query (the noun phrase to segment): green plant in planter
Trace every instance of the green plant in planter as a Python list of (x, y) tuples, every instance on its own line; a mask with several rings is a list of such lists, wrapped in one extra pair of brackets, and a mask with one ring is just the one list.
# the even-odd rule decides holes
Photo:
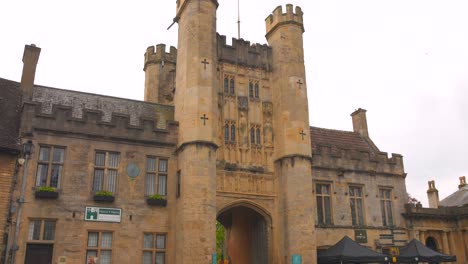
[(42, 186), (38, 188), (37, 191), (40, 192), (56, 192), (56, 189), (54, 187), (46, 186)]
[(97, 191), (95, 194), (95, 196), (110, 197), (114, 196), (113, 195), (113, 193), (109, 191)]
[(159, 194), (154, 194), (147, 197), (149, 198), (147, 199), (152, 200), (165, 200), (164, 197)]

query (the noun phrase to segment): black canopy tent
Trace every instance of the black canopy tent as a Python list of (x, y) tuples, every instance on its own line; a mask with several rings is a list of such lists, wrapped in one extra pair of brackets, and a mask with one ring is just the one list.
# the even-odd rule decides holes
[(404, 247), (400, 249), (400, 254), (397, 260), (401, 263), (406, 263), (429, 262), (456, 262), (456, 256), (452, 256), (443, 254), (439, 252), (433, 250), (429, 248), (424, 245), (419, 241), (415, 239), (413, 239)]
[(331, 264), (354, 263), (385, 263), (389, 261), (388, 256), (371, 250), (359, 244), (347, 236), (346, 236), (333, 246), (323, 252), (319, 252), (318, 257), (318, 264)]

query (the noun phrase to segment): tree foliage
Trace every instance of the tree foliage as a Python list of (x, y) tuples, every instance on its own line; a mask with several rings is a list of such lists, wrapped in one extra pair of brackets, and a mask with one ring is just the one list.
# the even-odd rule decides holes
[(219, 259), (223, 259), (223, 254), (225, 239), (225, 228), (220, 222), (216, 221), (216, 250), (218, 258)]

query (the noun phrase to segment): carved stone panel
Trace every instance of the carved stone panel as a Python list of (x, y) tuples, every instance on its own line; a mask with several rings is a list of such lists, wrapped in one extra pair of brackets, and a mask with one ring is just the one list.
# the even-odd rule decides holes
[(233, 172), (219, 171), (217, 178), (217, 191), (223, 192), (244, 194), (261, 195), (271, 196), (274, 195), (275, 186), (274, 177), (269, 175), (261, 175), (252, 173), (240, 172)]
[(239, 96), (238, 99), (238, 107), (240, 111), (247, 111), (248, 109), (248, 98), (244, 96)]

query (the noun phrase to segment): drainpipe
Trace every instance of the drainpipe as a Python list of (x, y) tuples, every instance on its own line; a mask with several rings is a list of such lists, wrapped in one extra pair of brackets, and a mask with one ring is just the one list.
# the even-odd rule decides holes
[(24, 202), (24, 199), (26, 187), (27, 173), (28, 165), (28, 161), (30, 158), (30, 156), (32, 153), (34, 145), (30, 139), (27, 143), (23, 144), (23, 152), (25, 159), (23, 168), (22, 183), (21, 188), (20, 197), (17, 201), (18, 205), (18, 209), (15, 229), (12, 250), (11, 248), (12, 253), (11, 258), (11, 264), (15, 264), (15, 259), (16, 253), (19, 249), (18, 244), (19, 229), (20, 229), (22, 210), (22, 206)]

